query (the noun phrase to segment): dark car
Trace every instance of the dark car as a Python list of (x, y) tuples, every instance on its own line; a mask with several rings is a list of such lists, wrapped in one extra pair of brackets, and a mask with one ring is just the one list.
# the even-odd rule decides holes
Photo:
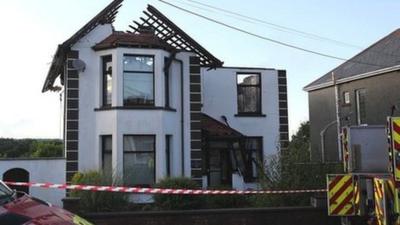
[(21, 192), (17, 192), (9, 188), (0, 180), (0, 224), (3, 225), (92, 225), (92, 224), (80, 217), (63, 209), (51, 205), (51, 204)]

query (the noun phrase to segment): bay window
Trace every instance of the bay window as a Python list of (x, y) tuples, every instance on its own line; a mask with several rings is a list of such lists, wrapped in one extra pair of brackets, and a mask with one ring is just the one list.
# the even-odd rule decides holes
[(124, 106), (150, 105), (154, 105), (154, 56), (132, 55), (124, 55), (123, 60), (123, 100)]
[(155, 135), (124, 135), (123, 140), (123, 177), (125, 185), (134, 186), (149, 186), (155, 183)]

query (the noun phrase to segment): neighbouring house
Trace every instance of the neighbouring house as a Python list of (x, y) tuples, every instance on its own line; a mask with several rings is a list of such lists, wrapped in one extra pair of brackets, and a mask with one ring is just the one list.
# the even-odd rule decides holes
[[(326, 74), (304, 87), (304, 90), (308, 92), (309, 98), (309, 107), (310, 129), (312, 158), (319, 161), (323, 158), (327, 161), (340, 161), (341, 159), (338, 147), (337, 122), (337, 118), (339, 118), (340, 127), (354, 125), (385, 125), (387, 116), (395, 115), (399, 115), (400, 105), (400, 29), (393, 32)], [(332, 77), (333, 72), (336, 81), (337, 93), (337, 99), (336, 96), (335, 86)]]
[(266, 157), (286, 148), (288, 143), (288, 125), (286, 71), (266, 68), (224, 67), (223, 62), (214, 56), (155, 8), (149, 5), (141, 22), (135, 22), (127, 32), (116, 31), (112, 24), (123, 0), (115, 0), (71, 37), (58, 47), (43, 87), (43, 92), (52, 91), (62, 91), (64, 95), (64, 136), (66, 160), (66, 182), (70, 182), (73, 175), (78, 171), (101, 170), (114, 173), (122, 177), (126, 185), (152, 186), (157, 181), (168, 176), (183, 176), (190, 177), (203, 187), (226, 185), (241, 189), (254, 188)]

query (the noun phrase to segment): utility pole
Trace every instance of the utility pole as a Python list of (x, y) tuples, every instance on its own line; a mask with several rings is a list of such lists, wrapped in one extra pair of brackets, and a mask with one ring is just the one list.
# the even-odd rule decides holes
[(340, 134), (341, 126), (340, 115), (340, 111), (339, 109), (340, 105), (339, 90), (339, 86), (338, 88), (336, 77), (334, 72), (332, 72), (332, 79), (334, 87), (335, 95), (336, 116), (337, 126), (337, 137), (338, 155), (339, 161), (342, 161), (342, 154), (341, 147)]

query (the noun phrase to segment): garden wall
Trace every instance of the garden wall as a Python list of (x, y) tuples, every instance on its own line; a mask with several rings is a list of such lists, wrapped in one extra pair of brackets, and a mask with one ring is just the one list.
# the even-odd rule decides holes
[(335, 217), (328, 217), (326, 209), (315, 208), (311, 207), (287, 207), (285, 208), (257, 208), (235, 209), (190, 210), (180, 211), (137, 212), (115, 213), (95, 213), (83, 215), (86, 219), (98, 225), (159, 225), (243, 225), (290, 225), (294, 224), (299, 225), (339, 225), (339, 218)]

